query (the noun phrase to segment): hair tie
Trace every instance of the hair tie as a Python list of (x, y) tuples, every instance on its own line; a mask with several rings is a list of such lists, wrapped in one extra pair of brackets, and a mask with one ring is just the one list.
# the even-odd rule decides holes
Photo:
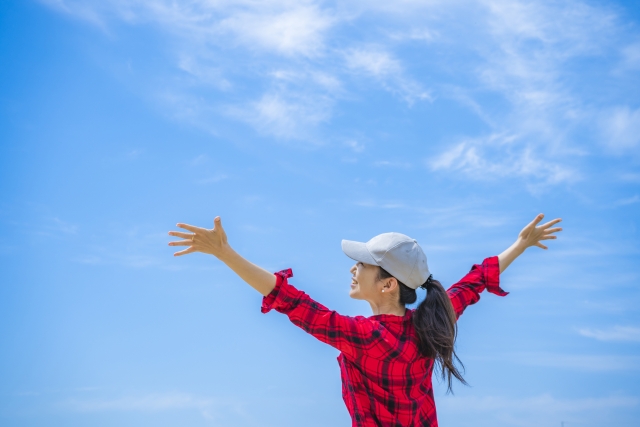
[(433, 286), (434, 279), (432, 274), (430, 274), (430, 275), (427, 279), (424, 284), (420, 286), (422, 288), (426, 290), (428, 290), (429, 287)]

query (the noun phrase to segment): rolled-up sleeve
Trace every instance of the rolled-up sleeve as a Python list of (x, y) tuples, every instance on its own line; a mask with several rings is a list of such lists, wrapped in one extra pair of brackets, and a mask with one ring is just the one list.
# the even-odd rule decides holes
[(261, 309), (262, 313), (267, 313), (272, 310), (285, 314), (289, 317), (290, 321), (319, 340), (336, 348), (349, 356), (355, 356), (361, 352), (366, 351), (369, 357), (383, 357), (395, 348), (397, 339), (391, 334), (377, 321), (361, 316), (354, 317), (342, 315), (330, 309), (315, 301), (306, 294), (288, 283), (288, 279), (293, 276), (291, 268), (274, 273), (276, 277), (276, 284), (271, 293), (263, 298)]
[(489, 292), (501, 296), (505, 296), (509, 294), (500, 287), (500, 277), (499, 260), (497, 256), (493, 256), (485, 259), (482, 263), (473, 265), (469, 273), (462, 278), (461, 280), (450, 287), (447, 292), (452, 303), (457, 317), (461, 315), (468, 306), (474, 304), (479, 301), (480, 295), (485, 289)]
[[(277, 309), (281, 307), (286, 311), (286, 306), (291, 304), (292, 299), (295, 295), (294, 289), (291, 285), (287, 286), (287, 279), (293, 276), (292, 269), (286, 269), (273, 274), (276, 276), (276, 284), (271, 293), (263, 298), (261, 309), (261, 313), (267, 313), (273, 309), (281, 312), (283, 311)], [(283, 286), (283, 281), (286, 285)]]

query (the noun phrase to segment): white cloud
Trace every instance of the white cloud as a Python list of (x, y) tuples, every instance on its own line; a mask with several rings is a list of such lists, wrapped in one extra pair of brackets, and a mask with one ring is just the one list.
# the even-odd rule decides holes
[(554, 397), (548, 393), (536, 396), (524, 397), (488, 396), (484, 397), (469, 396), (463, 397), (444, 396), (441, 400), (441, 405), (472, 411), (485, 411), (489, 412), (510, 409), (525, 410), (533, 412), (542, 411), (546, 413), (551, 412), (575, 412), (590, 411), (610, 408), (637, 407), (640, 403), (640, 398), (633, 396), (622, 396), (592, 397), (572, 399), (563, 399)]
[(85, 264), (94, 265), (102, 264), (104, 262), (102, 258), (95, 256), (90, 255), (88, 256), (82, 256), (74, 258), (73, 261)]
[(84, 1), (62, 0), (38, 0), (42, 3), (62, 13), (90, 23), (104, 30), (106, 27), (102, 14), (103, 10), (96, 10), (95, 4), (88, 4)]
[(397, 31), (391, 32), (387, 35), (393, 40), (400, 41), (421, 41), (428, 42), (435, 41), (441, 34), (437, 31), (432, 29), (426, 28), (413, 28), (407, 31)]
[(304, 139), (308, 141), (315, 140), (312, 131), (320, 123), (328, 121), (330, 115), (332, 102), (329, 98), (320, 96), (288, 96), (282, 93), (266, 93), (259, 99), (241, 107), (236, 107), (229, 110), (230, 114), (250, 123), (261, 133), (285, 139)]
[(609, 371), (613, 371), (636, 370), (640, 369), (640, 356), (607, 355), (564, 354), (539, 352), (537, 353), (515, 353), (501, 358), (517, 364), (565, 369), (596, 372)]
[(477, 396), (443, 396), (438, 399), (439, 419), (455, 422), (459, 425), (471, 425), (501, 427), (537, 427), (543, 425), (560, 425), (560, 420), (564, 420), (564, 424), (568, 427), (572, 425), (595, 427), (602, 425), (616, 425), (618, 419), (625, 420), (632, 419), (634, 412), (640, 404), (640, 398), (636, 396), (614, 395), (598, 397), (567, 398), (557, 397), (550, 393), (531, 396), (497, 396), (493, 395)]
[(434, 158), (427, 161), (427, 165), (434, 171), (442, 170), (462, 172), (471, 178), (476, 180), (491, 179), (498, 177), (517, 176), (531, 179), (532, 178), (546, 184), (555, 184), (575, 181), (580, 178), (576, 171), (560, 164), (544, 160), (544, 154), (540, 154), (533, 146), (535, 144), (525, 145), (517, 143), (523, 138), (518, 135), (495, 133), (481, 139), (467, 139), (447, 149)]
[(622, 59), (620, 66), (623, 70), (636, 70), (640, 69), (640, 42), (636, 42), (626, 46), (621, 49)]
[(402, 200), (380, 200), (373, 198), (364, 198), (354, 202), (354, 205), (367, 208), (382, 209), (399, 209), (416, 212), (420, 215), (421, 219), (420, 223), (414, 223), (413, 226), (419, 228), (436, 228), (441, 231), (449, 228), (449, 223), (451, 229), (458, 231), (462, 225), (472, 226), (474, 228), (491, 228), (500, 227), (510, 223), (510, 219), (501, 212), (495, 212), (482, 208), (483, 201), (477, 201), (464, 205), (455, 205), (438, 208), (416, 204), (415, 200), (410, 202)]
[(363, 200), (353, 203), (357, 206), (379, 209), (410, 209), (410, 206), (404, 203), (400, 202), (381, 202), (368, 199), (370, 200)]
[(213, 406), (218, 402), (214, 399), (210, 398), (197, 397), (189, 394), (154, 394), (142, 396), (128, 396), (112, 399), (102, 399), (82, 400), (72, 399), (64, 403), (63, 406), (71, 410), (81, 412), (125, 411), (161, 411), (177, 409), (194, 408), (203, 410)]
[(221, 173), (217, 173), (217, 174), (210, 176), (209, 177), (200, 179), (196, 181), (199, 184), (208, 184), (220, 182), (229, 178), (227, 174)]
[[(585, 143), (574, 138), (573, 129), (592, 125), (592, 113), (585, 94), (574, 80), (566, 80), (573, 67), (571, 61), (577, 58), (594, 57), (614, 47), (611, 41), (615, 38), (617, 18), (613, 12), (602, 6), (592, 6), (576, 0), (568, 3), (484, 0), (474, 3), (476, 19), (468, 22), (469, 29), (455, 41), (468, 44), (483, 60), (469, 62), (471, 75), (477, 79), (479, 86), (443, 85), (443, 95), (454, 99), (469, 108), (491, 128), (493, 133), (485, 137), (467, 137), (447, 145), (437, 158), (429, 163), (433, 170), (452, 170), (464, 172), (466, 179), (484, 179), (494, 177), (517, 176), (526, 178), (530, 191), (538, 191), (544, 186), (577, 181), (582, 177), (574, 165), (576, 156), (588, 154)], [(510, 107), (504, 110), (492, 111), (483, 107), (476, 97), (483, 93), (480, 88), (501, 95)]]
[(360, 71), (378, 78), (384, 78), (393, 75), (398, 74), (402, 72), (402, 68), (399, 61), (391, 56), (389, 53), (381, 50), (368, 48), (369, 49), (352, 49), (345, 52), (345, 57), (347, 66), (355, 70)]
[(593, 338), (600, 341), (619, 341), (623, 342), (625, 341), (640, 342), (640, 328), (636, 327), (622, 326), (616, 326), (607, 330), (593, 329), (587, 328), (579, 330), (579, 334), (586, 337)]
[(60, 231), (67, 234), (77, 234), (78, 226), (62, 220), (56, 217), (50, 219), (52, 225), (50, 228), (56, 231)]
[(640, 144), (640, 108), (634, 110), (626, 106), (619, 106), (603, 114), (600, 124), (603, 139), (612, 152), (617, 153), (621, 153), (627, 150), (635, 148)]
[(196, 410), (203, 418), (211, 420), (219, 419), (224, 415), (229, 414), (235, 419), (242, 418), (246, 420), (252, 418), (246, 410), (246, 403), (232, 398), (218, 398), (198, 396), (186, 393), (157, 393), (145, 395), (131, 395), (113, 398), (104, 398), (84, 399), (72, 398), (58, 403), (57, 406), (62, 409), (73, 412), (88, 413), (121, 412), (163, 412), (185, 410)]
[(229, 90), (232, 86), (230, 82), (223, 77), (221, 69), (216, 67), (208, 66), (202, 64), (195, 58), (187, 56), (183, 56), (178, 62), (178, 68), (192, 76), (197, 84), (211, 85), (221, 90)]
[(363, 152), (365, 149), (365, 145), (363, 142), (353, 139), (349, 139), (345, 141), (344, 142), (344, 146), (345, 145), (352, 149), (354, 152), (359, 153)]
[(379, 167), (390, 168), (394, 168), (407, 169), (411, 168), (411, 163), (402, 161), (389, 161), (383, 160), (385, 161), (374, 161), (373, 166)]
[[(450, 171), (458, 161), (468, 180), (483, 176), (525, 176), (531, 188), (574, 181), (580, 178), (575, 155), (591, 154), (586, 142), (576, 136), (576, 130), (595, 126), (593, 117), (601, 117), (600, 124), (610, 150), (629, 150), (638, 147), (638, 111), (624, 106), (605, 113), (598, 110), (591, 89), (592, 81), (582, 80), (572, 61), (602, 57), (603, 65), (611, 63), (611, 52), (620, 53), (625, 68), (632, 69), (640, 62), (640, 44), (628, 41), (625, 24), (612, 6), (576, 0), (566, 2), (506, 0), (355, 2), (340, 7), (318, 0), (237, 0), (194, 0), (179, 2), (168, 0), (42, 0), (50, 7), (104, 27), (117, 20), (133, 25), (150, 25), (169, 35), (169, 49), (174, 49), (181, 78), (149, 91), (174, 111), (171, 115), (217, 134), (220, 120), (231, 117), (246, 122), (263, 134), (278, 138), (317, 141), (316, 131), (331, 121), (337, 103), (364, 89), (361, 76), (378, 88), (389, 92), (410, 105), (421, 100), (435, 101), (437, 95), (452, 99), (474, 112), (490, 129), (479, 129), (444, 148), (433, 170)], [(512, 144), (489, 144), (468, 141), (490, 140), (486, 133), (517, 136)], [(204, 95), (192, 89), (196, 86), (208, 86), (225, 92), (226, 97)], [(353, 34), (347, 30), (359, 23), (365, 23), (369, 31)], [(258, 87), (262, 97), (246, 91), (249, 86)], [(429, 66), (414, 72), (424, 60)]]
[(307, 56), (315, 56), (322, 53), (324, 46), (324, 32), (333, 25), (334, 18), (314, 4), (302, 2), (298, 5), (289, 3), (286, 9), (276, 12), (267, 12), (263, 10), (247, 13), (235, 13), (220, 22), (220, 27), (223, 31), (228, 30), (235, 34), (238, 40), (250, 48), (260, 47), (266, 50), (290, 56), (300, 55)]
[(640, 196), (638, 195), (634, 195), (634, 196), (618, 200), (614, 202), (614, 206), (625, 206), (633, 204), (640, 202)]
[(640, 183), (640, 173), (630, 173), (626, 172), (628, 173), (622, 173), (619, 177), (620, 180), (625, 182)]
[(433, 99), (429, 91), (422, 88), (420, 83), (410, 78), (406, 77), (401, 62), (390, 53), (379, 47), (362, 47), (348, 49), (343, 52), (344, 57), (347, 67), (354, 72), (371, 77), (380, 82), (386, 90), (398, 95), (403, 99), (410, 104), (418, 100), (431, 100)]
[[(95, 15), (103, 27), (113, 20), (122, 20), (131, 25), (150, 24), (171, 35), (171, 45), (177, 56), (176, 67), (190, 78), (164, 80), (161, 88), (149, 87), (153, 97), (172, 110), (174, 118), (191, 123), (217, 135), (221, 116), (238, 118), (256, 127), (259, 132), (281, 138), (308, 139), (312, 129), (329, 118), (332, 103), (329, 98), (341, 94), (341, 82), (332, 72), (309, 61), (320, 58), (325, 54), (327, 32), (338, 22), (331, 9), (314, 0), (217, 1), (195, 0), (180, 2), (165, 0), (108, 0), (99, 3), (82, 0), (47, 0), (45, 4), (81, 19)], [(234, 94), (233, 98), (239, 99), (235, 81), (239, 74), (256, 80), (267, 80), (279, 84), (276, 90), (267, 90), (262, 98), (251, 102), (246, 96), (230, 109), (220, 101), (220, 97), (204, 96), (193, 87), (208, 86)], [(296, 77), (283, 84), (288, 70), (295, 70)], [(281, 70), (268, 71), (276, 66)]]

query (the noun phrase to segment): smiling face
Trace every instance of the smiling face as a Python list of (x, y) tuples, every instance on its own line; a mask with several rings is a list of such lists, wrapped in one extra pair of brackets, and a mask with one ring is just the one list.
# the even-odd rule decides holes
[(351, 298), (369, 301), (376, 301), (380, 298), (384, 284), (379, 278), (378, 272), (380, 268), (377, 266), (358, 262), (351, 268), (352, 278), (351, 288), (349, 294)]

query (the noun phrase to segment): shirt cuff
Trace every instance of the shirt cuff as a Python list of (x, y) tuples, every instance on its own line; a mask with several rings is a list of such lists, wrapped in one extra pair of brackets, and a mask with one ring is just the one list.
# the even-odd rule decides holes
[(499, 286), (500, 282), (500, 273), (499, 260), (497, 256), (493, 256), (484, 260), (483, 264), (484, 268), (485, 282), (486, 290), (491, 293), (501, 296), (505, 296), (509, 294), (509, 292), (506, 292)]
[(261, 313), (267, 313), (278, 306), (278, 302), (282, 299), (282, 294), (281, 290), (283, 282), (287, 285), (287, 279), (294, 276), (291, 269), (285, 269), (273, 274), (276, 276), (276, 284), (273, 290), (268, 295), (263, 297), (261, 309)]

